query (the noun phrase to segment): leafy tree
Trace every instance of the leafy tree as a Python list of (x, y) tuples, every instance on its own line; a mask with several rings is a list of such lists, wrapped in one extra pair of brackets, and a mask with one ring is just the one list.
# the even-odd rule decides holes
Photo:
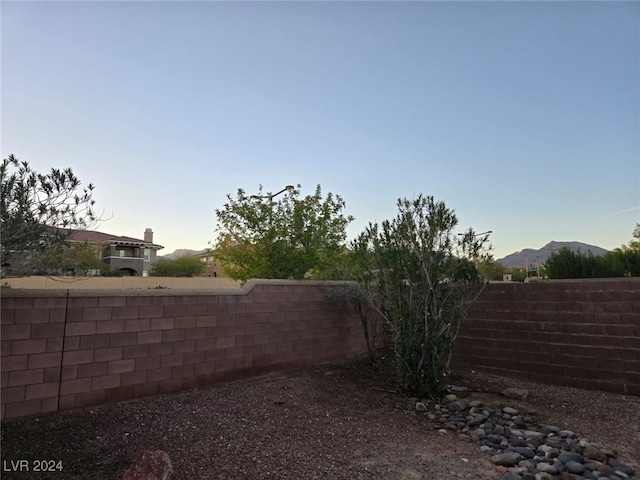
[(175, 277), (192, 277), (201, 273), (204, 269), (205, 265), (199, 258), (189, 254), (185, 254), (173, 259), (158, 259), (152, 266), (150, 272), (150, 276)]
[(32, 256), (32, 267), (37, 273), (50, 274), (74, 275), (76, 274), (85, 275), (90, 270), (101, 270), (105, 269), (105, 264), (100, 257), (101, 252), (100, 248), (85, 241), (83, 242), (77, 242), (59, 243), (48, 246), (47, 248)]
[(615, 249), (607, 255), (613, 257), (610, 261), (618, 264), (620, 268), (625, 276), (640, 276), (640, 223), (637, 223), (632, 234), (632, 238), (627, 245)]
[(350, 245), (364, 264), (359, 269), (364, 292), (373, 287), (382, 312), (392, 329), (397, 365), (402, 387), (408, 392), (426, 394), (437, 392), (448, 371), (450, 358), (459, 326), (463, 319), (467, 305), (482, 289), (484, 281), (477, 273), (474, 262), (488, 259), (484, 246), (489, 237), (475, 234), (471, 229), (461, 236), (452, 233), (458, 222), (456, 214), (441, 201), (435, 201), (433, 197), (420, 195), (413, 200), (401, 199), (397, 203), (399, 211), (396, 218), (378, 225), (373, 223)]
[(488, 260), (482, 261), (477, 262), (477, 268), (480, 275), (488, 280), (495, 281), (499, 281), (503, 280), (503, 274), (505, 274), (507, 270), (501, 263), (491, 258), (486, 259)]
[(149, 273), (150, 276), (171, 277), (177, 276), (176, 271), (175, 264), (175, 260), (171, 259), (157, 259), (155, 263), (152, 264)]
[(593, 256), (590, 252), (583, 254), (579, 251), (573, 252), (565, 248), (557, 252), (553, 252), (545, 264), (547, 276), (552, 279), (585, 278), (601, 278), (631, 276), (635, 277), (640, 276), (640, 224), (636, 224), (632, 239), (628, 244), (609, 252), (602, 256)]
[(567, 248), (563, 248), (559, 250), (552, 252), (545, 263), (545, 270), (550, 279), (557, 279), (582, 278), (581, 253), (575, 252)]
[(640, 252), (640, 223), (637, 223), (633, 232), (632, 236), (633, 236), (632, 240), (628, 243), (627, 249), (634, 251)]
[(97, 220), (94, 211), (94, 201), (91, 197), (94, 187), (91, 183), (80, 191), (81, 182), (69, 168), (62, 170), (52, 168), (48, 174), (41, 174), (32, 170), (28, 162), (19, 160), (13, 155), (9, 155), (0, 166), (1, 185), (0, 190), (0, 215), (2, 223), (2, 241), (0, 250), (3, 267), (10, 263), (13, 273), (27, 272), (32, 270), (34, 258), (53, 245), (60, 244), (67, 241), (70, 229), (87, 228)]
[(628, 249), (617, 249), (606, 255), (607, 259), (611, 256), (610, 262), (618, 265), (617, 268), (624, 276), (631, 277), (636, 277), (640, 276), (640, 249), (626, 248)]
[(590, 253), (584, 254), (564, 249), (553, 253), (545, 264), (546, 275), (550, 278), (555, 279), (588, 278), (604, 278), (630, 276), (640, 276), (640, 251), (635, 251), (629, 248), (623, 248), (609, 252), (603, 256), (594, 256)]
[(527, 277), (527, 271), (525, 268), (519, 267), (513, 267), (510, 272), (512, 275), (512, 281), (519, 282), (524, 282), (524, 281)]
[(354, 218), (344, 215), (345, 202), (340, 196), (329, 193), (323, 198), (319, 184), (314, 194), (301, 198), (299, 189), (292, 188), (279, 198), (270, 193), (263, 194), (261, 186), (257, 196), (248, 196), (243, 189), (238, 189), (236, 199), (227, 194), (228, 203), (221, 209), (216, 209), (218, 238), (213, 255), (224, 265), (225, 272), (231, 279), (243, 281), (253, 278), (301, 279), (306, 277), (319, 278), (335, 278), (341, 275), (340, 263), (343, 258), (347, 226)]
[(178, 276), (184, 276), (191, 277), (200, 274), (205, 269), (205, 264), (198, 258), (192, 255), (186, 254), (182, 255), (175, 259), (175, 263), (178, 274)]

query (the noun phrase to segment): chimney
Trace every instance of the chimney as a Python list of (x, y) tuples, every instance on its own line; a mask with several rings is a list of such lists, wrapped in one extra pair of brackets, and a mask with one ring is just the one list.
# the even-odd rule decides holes
[(151, 228), (146, 228), (145, 232), (144, 233), (144, 241), (147, 243), (153, 243), (153, 232)]

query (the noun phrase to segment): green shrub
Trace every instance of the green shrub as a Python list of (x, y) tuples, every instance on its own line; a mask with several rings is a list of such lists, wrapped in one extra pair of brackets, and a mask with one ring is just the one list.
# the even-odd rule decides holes
[(476, 262), (486, 256), (483, 247), (489, 236), (476, 235), (471, 229), (463, 235), (455, 235), (454, 230), (458, 223), (456, 215), (442, 202), (420, 195), (414, 200), (400, 199), (397, 204), (399, 211), (396, 218), (378, 225), (372, 223), (351, 245), (353, 255), (358, 259), (355, 270), (362, 294), (359, 299), (368, 299), (385, 318), (391, 328), (401, 387), (408, 393), (425, 395), (438, 393), (449, 369), (449, 363), (455, 340), (469, 302), (480, 292), (484, 284), (475, 267)]

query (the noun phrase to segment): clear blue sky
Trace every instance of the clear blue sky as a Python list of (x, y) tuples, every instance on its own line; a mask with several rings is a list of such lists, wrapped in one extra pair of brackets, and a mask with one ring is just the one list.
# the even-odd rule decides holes
[(109, 220), (98, 226), (101, 232), (138, 237), (150, 226), (165, 255), (179, 248), (203, 249), (215, 236), (215, 212), (239, 186), (252, 194), (260, 184), (273, 193), (288, 184), (302, 184), (302, 194), (312, 194), (316, 185), (342, 196), (355, 220), (348, 232), (353, 237), (369, 223), (394, 217), (396, 199), (423, 193), (445, 201), (459, 215), (461, 231), (472, 225), (478, 232), (491, 230), (496, 259), (526, 247), (539, 248), (550, 241), (580, 241), (611, 249), (629, 241), (640, 211), (640, 2), (1, 2), (2, 41), (2, 156), (13, 153), (40, 171), (70, 166), (84, 183), (94, 182), (96, 203)]

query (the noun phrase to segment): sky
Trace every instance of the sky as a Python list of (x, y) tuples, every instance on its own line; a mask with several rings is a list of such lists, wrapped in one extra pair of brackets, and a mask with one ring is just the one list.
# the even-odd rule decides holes
[(550, 241), (579, 241), (609, 249), (628, 243), (640, 215), (640, 2), (528, 1), (399, 2), (397, 1), (319, 2), (109, 1), (1, 1), (1, 158), (12, 153), (38, 171), (70, 167), (85, 185), (93, 183), (97, 210), (104, 220), (95, 229), (106, 233), (141, 238), (148, 227), (165, 255), (182, 248), (200, 250), (216, 239), (216, 212), (241, 187), (250, 195), (260, 188), (274, 193), (287, 185), (301, 185), (301, 195), (313, 194), (316, 186), (343, 197), (347, 213), (355, 217), (347, 232), (352, 239), (370, 223), (395, 217), (397, 199), (430, 194), (456, 211), (461, 232), (472, 226), (478, 232), (490, 231), (495, 259), (525, 248), (540, 248)]

